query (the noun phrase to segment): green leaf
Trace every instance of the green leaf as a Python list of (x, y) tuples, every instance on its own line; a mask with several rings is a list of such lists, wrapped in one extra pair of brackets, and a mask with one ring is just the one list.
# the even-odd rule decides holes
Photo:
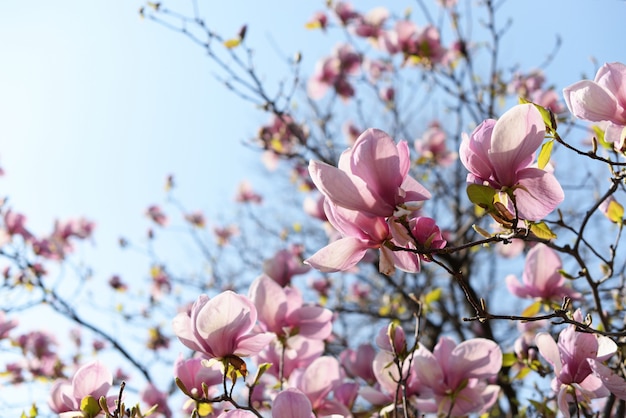
[(601, 127), (597, 125), (594, 125), (591, 127), (595, 137), (596, 137), (598, 144), (600, 144), (603, 148), (608, 149), (613, 149), (613, 144), (605, 141), (604, 136), (604, 131)]
[(80, 409), (82, 411), (89, 417), (94, 417), (99, 414), (101, 410), (100, 406), (98, 402), (95, 398), (90, 395), (88, 395), (81, 400)]
[(551, 154), (553, 148), (554, 142), (554, 140), (550, 140), (548, 141), (542, 145), (541, 150), (538, 157), (538, 168), (543, 169), (544, 169), (550, 160)]
[(611, 200), (608, 205), (606, 212), (606, 216), (613, 222), (618, 224), (622, 223), (624, 215), (624, 208), (621, 204), (614, 200)]
[(550, 240), (555, 238), (558, 236), (543, 222), (537, 222), (539, 223), (534, 223), (530, 225), (530, 230), (537, 238)]
[(492, 234), (487, 231), (479, 226), (475, 224), (473, 224), (472, 227), (477, 233), (486, 238), (491, 238), (492, 236)]
[(253, 381), (253, 386), (256, 386), (259, 382), (259, 381), (262, 376), (267, 370), (271, 368), (272, 364), (273, 363), (263, 363), (259, 365)]
[(442, 290), (441, 288), (435, 288), (435, 289), (427, 293), (424, 298), (424, 302), (427, 306), (437, 301), (441, 298)]
[(511, 352), (512, 353), (504, 353), (502, 359), (502, 366), (504, 367), (508, 367), (512, 366), (517, 363), (517, 358), (516, 354)]
[(467, 194), (471, 202), (483, 208), (488, 209), (493, 208), (493, 203), (496, 190), (488, 186), (477, 184), (471, 184), (467, 186)]
[(539, 313), (541, 309), (542, 304), (541, 301), (535, 301), (534, 303), (525, 308), (521, 315), (521, 316), (528, 317), (533, 317)]

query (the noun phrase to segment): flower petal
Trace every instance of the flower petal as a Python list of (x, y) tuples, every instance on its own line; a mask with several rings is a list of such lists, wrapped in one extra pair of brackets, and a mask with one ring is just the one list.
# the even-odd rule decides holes
[(345, 237), (331, 243), (319, 250), (305, 261), (305, 263), (323, 272), (329, 272), (344, 271), (353, 267), (364, 257), (366, 252), (369, 247), (367, 243), (359, 239), (352, 237)]
[(531, 104), (524, 104), (515, 106), (503, 114), (494, 125), (489, 152), (489, 159), (494, 168), (494, 178), (503, 186), (513, 186), (516, 182), (516, 172), (525, 167), (531, 162), (533, 154), (544, 140), (545, 132), (545, 125), (539, 111)]

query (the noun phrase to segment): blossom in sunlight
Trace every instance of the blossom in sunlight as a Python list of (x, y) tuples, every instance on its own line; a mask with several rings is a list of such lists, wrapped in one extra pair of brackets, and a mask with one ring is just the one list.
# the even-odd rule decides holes
[(385, 218), (376, 216), (369, 216), (357, 211), (347, 209), (337, 206), (326, 200), (325, 205), (325, 212), (331, 225), (341, 233), (342, 237), (319, 250), (304, 262), (323, 272), (345, 271), (353, 267), (366, 256), (367, 251), (371, 249), (380, 250), (379, 270), (385, 274), (392, 274), (396, 267), (406, 272), (417, 272), (420, 268), (418, 255), (408, 251), (393, 251), (385, 245), (393, 239)]
[(147, 208), (146, 214), (149, 218), (159, 226), (166, 226), (168, 222), (168, 219), (166, 215), (158, 205), (152, 205)]
[(428, 129), (424, 133), (421, 138), (417, 139), (414, 143), (414, 147), (420, 157), (419, 162), (426, 161), (431, 162), (442, 167), (450, 166), (458, 157), (458, 154), (450, 150), (446, 146), (446, 135), (439, 123), (436, 121), (430, 124)]
[(540, 113), (532, 104), (522, 104), (514, 107), (503, 114), (497, 121), (489, 119), (483, 122), (468, 137), (465, 133), (460, 149), (460, 159), (469, 172), (466, 182), (488, 186), (501, 193), (504, 198), (511, 197), (515, 202), (505, 198), (504, 203), (512, 218), (517, 214), (519, 218), (534, 221), (542, 219), (556, 208), (564, 198), (564, 193), (558, 181), (550, 171), (531, 166), (535, 152), (544, 139), (545, 133), (545, 126)]
[(412, 367), (421, 386), (417, 405), (421, 412), (444, 414), (448, 413), (452, 416), (463, 416), (475, 413), (479, 414), (488, 410), (496, 401), (499, 393), (499, 386), (488, 384), (490, 380), (495, 379), (502, 365), (502, 353), (497, 344), (493, 341), (481, 338), (467, 340), (457, 345), (453, 340), (447, 337), (442, 337), (435, 347), (432, 353), (422, 346), (415, 352), (412, 362)]
[(562, 91), (568, 108), (575, 117), (592, 122), (608, 122), (605, 132), (605, 141), (615, 143), (617, 149), (623, 149), (626, 138), (626, 65), (618, 62), (605, 63), (597, 72), (594, 80), (582, 80), (567, 87)]
[(262, 203), (263, 199), (261, 195), (255, 192), (251, 184), (247, 181), (243, 181), (239, 184), (237, 193), (235, 197), (235, 201), (239, 203), (253, 203), (258, 204)]
[(412, 211), (416, 209), (419, 202), (429, 199), (431, 195), (426, 189), (409, 175), (410, 163), (409, 149), (406, 141), (401, 141), (397, 144), (385, 132), (375, 129), (368, 129), (360, 135), (353, 147), (343, 152), (336, 167), (317, 161), (310, 161), (309, 171), (316, 186), (334, 205), (359, 212), (367, 216), (391, 216), (399, 209)]
[(267, 373), (277, 378), (289, 378), (294, 371), (304, 369), (316, 359), (322, 355), (325, 345), (323, 340), (306, 338), (300, 335), (295, 335), (287, 340), (284, 344), (276, 340), (272, 342), (262, 351), (255, 357), (257, 364), (264, 363), (272, 363), (271, 367), (267, 371)]
[(8, 338), (9, 331), (10, 331), (16, 327), (17, 327), (18, 323), (19, 322), (15, 319), (6, 320), (6, 314), (4, 310), (0, 310), (0, 339)]
[(172, 418), (172, 412), (167, 403), (168, 396), (167, 392), (160, 391), (159, 389), (155, 387), (152, 383), (148, 383), (148, 384), (141, 393), (141, 400), (145, 403), (150, 407), (157, 405), (155, 412), (161, 415), (166, 418)]
[(257, 320), (257, 310), (253, 303), (246, 297), (230, 291), (226, 291), (210, 299), (205, 295), (201, 295), (192, 306), (190, 312), (181, 312), (173, 319), (173, 330), (181, 342), (186, 346), (205, 355), (210, 358), (222, 359), (231, 356), (243, 357), (255, 354), (260, 351), (275, 338), (274, 334), (252, 332)]
[(565, 296), (575, 299), (581, 298), (581, 294), (566, 286), (564, 277), (558, 272), (562, 269), (562, 264), (559, 255), (553, 250), (544, 244), (538, 242), (527, 254), (521, 283), (514, 275), (508, 275), (505, 280), (509, 291), (520, 298), (536, 298), (546, 302), (550, 301), (557, 302), (561, 301)]
[(312, 405), (306, 395), (296, 388), (289, 388), (276, 395), (272, 404), (272, 418), (311, 418), (312, 414)]
[(306, 273), (310, 270), (310, 266), (304, 265), (302, 261), (302, 246), (294, 245), (291, 248), (278, 251), (272, 258), (268, 259), (263, 262), (263, 272), (281, 286), (286, 286), (290, 284), (293, 276)]
[(354, 89), (348, 80), (348, 76), (355, 75), (359, 72), (362, 59), (361, 55), (354, 51), (350, 45), (343, 44), (337, 46), (333, 51), (332, 55), (323, 59), (317, 63), (313, 74), (307, 84), (307, 91), (310, 97), (317, 100), (322, 98), (330, 88), (333, 88), (338, 95), (345, 100), (354, 95)]
[(355, 25), (351, 28), (357, 36), (377, 39), (381, 34), (383, 25), (388, 18), (390, 14), (389, 10), (384, 7), (376, 7), (365, 14), (360, 16), (355, 22)]
[(394, 29), (387, 31), (382, 37), (381, 42), (386, 51), (392, 54), (399, 53), (403, 54), (405, 61), (412, 64), (421, 63), (434, 64), (441, 63), (446, 56), (446, 50), (441, 44), (440, 34), (437, 28), (429, 24), (420, 30), (412, 21), (406, 20), (398, 20), (395, 25)]
[[(626, 382), (603, 363), (617, 352), (617, 346), (610, 338), (590, 333), (576, 331), (576, 325), (569, 325), (559, 335), (557, 344), (549, 333), (538, 333), (535, 341), (541, 355), (553, 368), (555, 376), (551, 384), (552, 389), (557, 395), (557, 404), (564, 417), (570, 418), (570, 412), (569, 404), (576, 403), (586, 408), (592, 399), (607, 397), (611, 394), (622, 400), (626, 400)], [(582, 323), (582, 314), (578, 309), (574, 314), (574, 320)]]
[[(83, 416), (82, 412), (80, 409), (82, 400), (89, 395), (97, 401), (101, 397), (106, 397), (109, 390), (112, 384), (112, 375), (100, 362), (93, 362), (84, 365), (77, 370), (71, 380), (60, 379), (55, 381), (52, 386), (48, 403), (51, 410), (56, 413), (72, 412), (76, 412)], [(107, 399), (107, 403), (112, 406), (115, 395)]]
[(198, 228), (203, 228), (206, 224), (206, 220), (204, 214), (200, 211), (196, 211), (184, 214), (184, 219), (192, 225)]
[(206, 366), (202, 364), (203, 358), (199, 357), (195, 357), (188, 359), (184, 359), (180, 354), (174, 365), (174, 376), (179, 379), (190, 394), (197, 396), (203, 396), (203, 392), (202, 385), (205, 384), (212, 393), (217, 392), (216, 386), (223, 382), (223, 373), (218, 364), (214, 364)]
[(309, 399), (316, 416), (323, 416), (335, 414), (342, 416), (350, 416), (350, 413), (346, 406), (334, 399), (329, 399), (329, 395), (342, 383), (343, 378), (338, 361), (334, 357), (322, 356), (315, 360), (299, 373), (292, 373), (289, 381), (289, 385), (296, 388), (300, 391)]
[(249, 291), (249, 297), (257, 308), (259, 322), (264, 330), (275, 333), (280, 339), (285, 340), (292, 336), (299, 335), (312, 339), (324, 340), (329, 336), (332, 330), (332, 319), (333, 315), (330, 310), (318, 306), (304, 305), (301, 293), (297, 288), (287, 287), (282, 287), (268, 276), (261, 274), (251, 285)]

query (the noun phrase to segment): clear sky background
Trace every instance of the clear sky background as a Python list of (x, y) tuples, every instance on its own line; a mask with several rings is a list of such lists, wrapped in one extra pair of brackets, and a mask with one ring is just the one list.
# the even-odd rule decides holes
[[(54, 219), (85, 216), (96, 221), (94, 256), (88, 260), (103, 279), (130, 266), (119, 265), (118, 236), (141, 237), (149, 224), (143, 214), (149, 204), (163, 202), (165, 177), (173, 173), (179, 186), (177, 194), (189, 209), (202, 209), (212, 218), (227, 210), (239, 181), (264, 174), (257, 154), (242, 146), (268, 118), (227, 91), (213, 76), (215, 69), (202, 50), (175, 32), (138, 17), (142, 0), (62, 0), (48, 1), (0, 0), (0, 165), (7, 174), (0, 179), (0, 196), (9, 196), (11, 206), (28, 216), (28, 225), (38, 234), (50, 233)], [(503, 5), (501, 16), (513, 16), (513, 25), (502, 44), (502, 62), (521, 65), (521, 69), (531, 69), (542, 63), (552, 48), (557, 32), (563, 36), (563, 48), (546, 72), (549, 82), (560, 88), (579, 80), (583, 72), (591, 79), (596, 72), (591, 56), (599, 62), (626, 61), (623, 30), (626, 17), (626, 2), (617, 0), (510, 0)], [(306, 0), (234, 1), (198, 0), (208, 25), (224, 35), (235, 34), (243, 22), (249, 24), (248, 41), (258, 47), (258, 70), (264, 77), (274, 81), (288, 70), (282, 58), (304, 51), (304, 70), (310, 74), (317, 59), (328, 53), (337, 39), (306, 31), (304, 24), (316, 10), (323, 10), (323, 1)], [(384, 2), (388, 7), (413, 7), (415, 21), (424, 22), (414, 1)], [(355, 7), (367, 10), (383, 2), (354, 0)], [(188, 1), (172, 0), (165, 5), (188, 10)]]
[[(161, 26), (139, 18), (138, 10), (144, 3), (138, 0), (46, 1), (1, 0), (0, 7), (0, 165), (7, 173), (0, 181), (0, 194), (9, 196), (12, 207), (28, 215), (30, 225), (37, 233), (48, 233), (54, 219), (85, 215), (97, 222), (96, 242), (100, 250), (114, 245), (118, 235), (141, 236), (146, 226), (142, 216), (146, 205), (162, 201), (164, 178), (171, 173), (176, 177), (181, 198), (190, 209), (202, 209), (215, 216), (231, 201), (238, 181), (264, 173), (254, 153), (241, 146), (267, 118), (231, 94), (212, 76), (215, 70), (200, 48)], [(548, 79), (560, 88), (579, 79), (582, 71), (592, 78), (595, 70), (589, 58), (594, 57), (600, 62), (626, 60), (626, 51), (623, 47), (623, 23), (626, 16), (626, 2), (614, 0), (507, 1), (502, 8), (502, 16), (513, 15), (513, 26), (502, 44), (502, 62), (520, 63), (527, 70), (541, 63), (552, 48), (556, 33), (562, 34), (564, 44), (553, 65), (547, 69)], [(208, 25), (225, 34), (235, 34), (243, 22), (249, 25), (248, 40), (258, 48), (259, 72), (271, 80), (288, 71), (281, 56), (304, 50), (305, 70), (311, 71), (316, 60), (328, 52), (336, 40), (306, 31), (303, 26), (314, 11), (323, 9), (323, 2), (278, 0), (268, 2), (199, 0)], [(395, 2), (401, 12), (407, 3), (414, 11), (415, 21), (424, 21), (415, 2)], [(366, 10), (380, 3), (369, 1), (354, 2), (357, 8)], [(188, 1), (173, 1), (165, 5), (188, 10)]]

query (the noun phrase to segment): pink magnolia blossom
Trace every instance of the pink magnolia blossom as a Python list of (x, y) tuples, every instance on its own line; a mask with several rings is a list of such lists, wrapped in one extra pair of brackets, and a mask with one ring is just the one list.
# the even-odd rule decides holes
[(255, 192), (251, 185), (248, 181), (243, 181), (239, 184), (236, 198), (235, 196), (235, 201), (239, 203), (251, 203), (260, 204), (263, 200), (262, 196)]
[(348, 80), (348, 76), (355, 75), (359, 72), (362, 60), (361, 55), (354, 51), (350, 45), (344, 44), (336, 47), (331, 56), (325, 58), (317, 63), (314, 73), (307, 83), (307, 91), (310, 97), (317, 100), (322, 98), (326, 93), (331, 86), (341, 98), (348, 99), (354, 95), (354, 89)]
[(418, 272), (420, 267), (419, 259), (416, 254), (406, 251), (393, 251), (385, 245), (391, 241), (393, 237), (385, 218), (367, 215), (353, 210), (349, 210), (335, 205), (327, 200), (325, 202), (325, 212), (330, 223), (341, 233), (342, 237), (319, 250), (304, 262), (323, 272), (345, 271), (353, 267), (366, 256), (367, 250), (376, 249), (380, 251), (379, 270), (385, 274), (392, 274), (396, 267), (406, 272)]
[[(112, 384), (112, 375), (100, 362), (93, 362), (84, 365), (77, 370), (71, 380), (60, 379), (54, 382), (52, 386), (48, 403), (52, 411), (56, 413), (72, 412), (76, 412), (83, 416), (80, 410), (81, 402), (85, 397), (90, 396), (97, 400), (101, 397), (106, 396)], [(114, 397), (109, 400), (113, 401)]]
[(441, 63), (446, 55), (446, 51), (441, 44), (440, 34), (437, 28), (429, 24), (420, 30), (413, 22), (406, 20), (398, 20), (393, 30), (388, 31), (383, 35), (381, 40), (384, 47), (390, 54), (402, 53), (406, 62), (411, 63), (419, 63), (434, 64)]
[(290, 284), (293, 276), (306, 273), (310, 270), (309, 266), (303, 264), (301, 255), (303, 250), (301, 246), (295, 245), (290, 248), (278, 251), (272, 258), (264, 261), (263, 266), (263, 272), (281, 286), (286, 286)]
[(389, 10), (384, 7), (376, 7), (358, 18), (352, 28), (355, 34), (358, 36), (366, 38), (377, 38), (381, 35), (382, 27), (389, 16)]
[(155, 205), (150, 205), (146, 211), (146, 215), (154, 222), (160, 226), (166, 226), (168, 222), (168, 219), (166, 215), (159, 206)]
[(497, 399), (499, 391), (499, 386), (486, 383), (496, 377), (502, 365), (502, 352), (494, 341), (478, 338), (465, 341), (458, 345), (448, 337), (442, 337), (435, 347), (432, 353), (422, 346), (414, 353), (412, 367), (421, 386), (417, 405), (421, 412), (450, 414), (450, 416), (463, 416), (474, 413), (482, 413), (489, 409)]
[(268, 369), (267, 373), (279, 379), (285, 378), (288, 379), (294, 370), (307, 368), (306, 367), (322, 355), (325, 347), (323, 340), (316, 340), (304, 337), (299, 334), (288, 339), (284, 344), (276, 340), (273, 342), (256, 356), (257, 363), (270, 363), (273, 365)]
[(172, 412), (167, 403), (168, 395), (167, 393), (162, 391), (155, 387), (152, 383), (148, 383), (148, 384), (140, 394), (142, 401), (150, 407), (157, 406), (155, 412), (166, 418), (172, 418)]
[(200, 211), (196, 211), (188, 213), (184, 214), (184, 219), (188, 222), (195, 227), (200, 228), (204, 228), (206, 224), (206, 220), (204, 214)]
[(209, 389), (223, 382), (223, 373), (217, 363), (206, 366), (202, 364), (203, 358), (199, 357), (195, 357), (188, 359), (184, 359), (180, 354), (174, 365), (174, 376), (178, 378), (183, 384), (189, 393), (196, 396), (203, 396), (203, 392), (202, 385), (205, 384)]
[(6, 314), (4, 310), (0, 310), (0, 340), (8, 337), (10, 329), (11, 330), (18, 326), (18, 321), (15, 319), (6, 320)]
[(544, 244), (538, 242), (527, 254), (524, 270), (521, 283), (513, 274), (506, 277), (506, 283), (510, 292), (521, 298), (536, 298), (546, 302), (551, 301), (559, 302), (566, 296), (575, 299), (581, 298), (581, 294), (577, 292), (565, 285), (565, 279), (558, 271), (563, 267), (560, 258), (556, 252)]
[(251, 285), (249, 291), (249, 297), (257, 308), (259, 322), (264, 330), (275, 333), (282, 341), (292, 336), (300, 335), (306, 338), (324, 340), (329, 336), (332, 330), (332, 311), (318, 306), (311, 306), (303, 305), (303, 299), (298, 289), (289, 287), (282, 287), (268, 276), (261, 274)]
[(339, 19), (342, 24), (345, 25), (350, 22), (360, 17), (360, 13), (356, 12), (351, 4), (347, 2), (343, 2), (339, 1), (332, 6), (333, 10)]
[(314, 417), (311, 403), (305, 394), (295, 388), (289, 388), (277, 394), (272, 404), (272, 418), (310, 418)]
[(289, 382), (290, 386), (298, 389), (309, 399), (316, 416), (321, 416), (337, 414), (341, 416), (349, 416), (350, 413), (346, 406), (335, 400), (329, 399), (329, 395), (341, 384), (343, 378), (338, 361), (332, 357), (324, 356), (316, 359), (304, 370), (292, 373)]
[(416, 140), (414, 143), (414, 147), (420, 157), (420, 161), (429, 161), (439, 166), (444, 167), (450, 166), (457, 158), (458, 154), (449, 150), (446, 146), (446, 135), (439, 123), (435, 121), (431, 123), (429, 127), (424, 133), (421, 138)]
[[(618, 347), (610, 338), (589, 333), (577, 332), (575, 325), (570, 325), (559, 334), (557, 344), (549, 333), (539, 333), (535, 340), (540, 353), (544, 359), (553, 366), (555, 375), (551, 385), (553, 390), (557, 395), (557, 405), (565, 417), (569, 418), (569, 404), (576, 401), (587, 404), (589, 400), (608, 396), (612, 393), (620, 399), (626, 400), (626, 382), (603, 363), (616, 353)], [(578, 309), (574, 314), (574, 319), (582, 323), (582, 314)], [(576, 397), (572, 396), (574, 392)]]
[(226, 291), (209, 300), (207, 295), (201, 295), (192, 306), (190, 312), (181, 312), (173, 320), (173, 331), (184, 345), (211, 358), (221, 359), (231, 356), (243, 357), (258, 353), (275, 338), (273, 333), (257, 333), (252, 331), (257, 321), (257, 312), (255, 306), (247, 297)]
[[(460, 150), (460, 157), (463, 164), (468, 170), (467, 182), (486, 185), (508, 196), (514, 196), (518, 218), (534, 221), (540, 220), (553, 211), (564, 198), (563, 190), (551, 172), (531, 166), (535, 151), (543, 141), (545, 133), (545, 126), (539, 111), (531, 104), (522, 104), (514, 107), (505, 113), (498, 121), (486, 120), (475, 129), (470, 136), (464, 135)], [(509, 200), (507, 210), (515, 216), (515, 208)]]
[(343, 351), (340, 355), (340, 359), (341, 363), (348, 375), (354, 378), (359, 377), (369, 383), (375, 382), (375, 375), (372, 367), (373, 361), (376, 355), (376, 352), (373, 346), (369, 344), (361, 344), (356, 350), (348, 348)]
[(311, 29), (317, 29), (317, 28), (321, 29), (325, 31), (327, 27), (328, 23), (328, 19), (327, 15), (323, 12), (316, 12), (306, 24), (306, 28)]
[(252, 412), (245, 410), (237, 409), (233, 409), (235, 410), (226, 411), (219, 414), (216, 418), (258, 418), (256, 414)]
[(577, 82), (562, 91), (568, 108), (575, 117), (592, 122), (600, 122), (605, 121), (609, 122), (605, 132), (605, 141), (616, 143), (617, 149), (622, 149), (626, 138), (626, 65), (618, 62), (604, 64), (597, 72), (594, 81), (586, 80)]
[(18, 213), (14, 212), (11, 210), (7, 210), (4, 214), (4, 226), (8, 235), (10, 236), (19, 235), (26, 241), (30, 241), (34, 238), (33, 234), (28, 231), (25, 226), (26, 219), (25, 215)]
[(369, 216), (392, 216), (397, 209), (415, 210), (415, 203), (430, 199), (430, 193), (408, 174), (411, 162), (407, 142), (402, 140), (396, 145), (391, 137), (381, 130), (369, 129), (362, 133), (353, 146), (342, 154), (336, 167), (317, 161), (310, 161), (309, 169), (313, 182), (326, 198), (338, 206), (357, 211)]

